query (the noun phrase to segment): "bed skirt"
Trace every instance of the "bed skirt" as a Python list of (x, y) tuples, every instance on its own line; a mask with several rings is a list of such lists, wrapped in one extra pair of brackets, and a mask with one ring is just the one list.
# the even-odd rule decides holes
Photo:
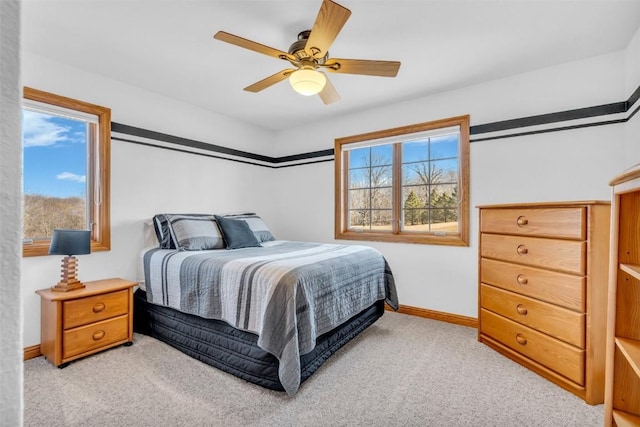
[[(278, 377), (278, 361), (276, 357), (257, 346), (258, 336), (252, 333), (236, 329), (223, 321), (203, 318), (146, 302), (146, 293), (139, 288), (134, 295), (134, 331), (151, 336), (168, 344), (186, 354), (207, 364), (245, 380), (273, 390), (285, 391)], [(315, 348), (309, 353), (301, 355), (301, 383), (307, 379), (335, 352), (382, 316), (384, 312), (384, 301), (380, 300), (333, 330), (324, 334), (317, 338)]]

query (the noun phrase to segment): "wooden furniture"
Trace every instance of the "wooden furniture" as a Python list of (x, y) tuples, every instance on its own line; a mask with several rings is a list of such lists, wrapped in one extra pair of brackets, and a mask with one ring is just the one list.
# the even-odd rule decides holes
[(71, 361), (121, 344), (130, 345), (133, 341), (133, 288), (137, 283), (121, 279), (108, 279), (84, 283), (86, 288), (65, 292), (55, 292), (49, 288), (36, 291), (41, 297), (41, 352), (53, 365), (63, 368)]
[(611, 239), (609, 297), (607, 324), (607, 341), (605, 419), (605, 426), (640, 426), (640, 163), (613, 180)]
[(480, 206), (479, 281), (479, 341), (577, 395), (590, 404), (602, 403), (604, 398), (605, 355), (604, 355), (608, 266), (610, 206), (608, 202), (582, 201), (545, 203)]

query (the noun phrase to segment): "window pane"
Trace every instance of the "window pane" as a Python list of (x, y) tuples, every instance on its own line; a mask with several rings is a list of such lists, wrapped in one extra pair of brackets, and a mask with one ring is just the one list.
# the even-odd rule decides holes
[(436, 137), (430, 138), (430, 159), (457, 158), (458, 156), (459, 144), (459, 140), (458, 135), (445, 135), (447, 136)]
[(391, 166), (393, 162), (393, 154), (392, 145), (388, 144), (389, 145), (382, 145), (371, 147), (371, 153), (372, 159), (371, 166), (383, 166), (381, 165)]
[(431, 182), (430, 173), (430, 162), (424, 162), (412, 163), (403, 165), (403, 184), (428, 184)]
[(364, 189), (360, 190), (349, 190), (349, 205), (351, 210), (356, 209), (369, 209), (371, 206), (371, 196), (370, 198), (371, 193), (369, 189)]
[(457, 211), (453, 210), (439, 209), (432, 209), (430, 212), (432, 224), (431, 225), (431, 230), (435, 232), (439, 231), (452, 232), (458, 232)]
[(349, 228), (364, 228), (369, 229), (371, 225), (370, 218), (370, 210), (349, 210)]
[(368, 166), (370, 165), (370, 148), (368, 147), (352, 150), (348, 153), (349, 157), (349, 169)]
[(382, 187), (390, 187), (392, 184), (392, 170), (391, 166), (383, 166), (381, 167), (374, 167), (370, 169), (371, 179), (371, 188)]
[(51, 237), (54, 228), (88, 229), (87, 180), (87, 133), (90, 125), (83, 121), (24, 109), (22, 117), (23, 131), (23, 201), (24, 223), (23, 239), (41, 239)]
[(431, 183), (456, 183), (458, 179), (458, 163), (457, 159), (451, 159), (449, 160), (440, 160), (431, 162), (432, 176), (433, 174), (434, 179)]
[(392, 188), (379, 188), (372, 190), (372, 209), (392, 209), (392, 203), (393, 205), (392, 196)]
[(421, 142), (402, 143), (403, 155), (403, 163), (408, 163), (420, 161), (424, 161), (429, 159), (429, 146), (428, 141), (419, 141)]
[(388, 231), (386, 230), (391, 230), (392, 216), (392, 210), (372, 210), (372, 229), (378, 231), (383, 230)]
[(370, 188), (370, 168), (359, 168), (357, 169), (350, 170), (349, 175), (349, 186), (347, 186), (351, 189), (358, 188)]

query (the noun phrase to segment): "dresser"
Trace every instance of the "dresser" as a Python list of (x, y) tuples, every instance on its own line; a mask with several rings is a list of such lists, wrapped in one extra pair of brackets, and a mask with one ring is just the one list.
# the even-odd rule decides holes
[(607, 291), (610, 219), (610, 203), (597, 201), (582, 201), (480, 206), (479, 267), (479, 341), (584, 399), (590, 405), (604, 402), (606, 301)]
[(605, 426), (640, 426), (640, 165), (636, 165), (612, 181), (612, 217), (608, 320), (607, 327), (607, 353), (605, 415)]
[(49, 288), (36, 291), (41, 297), (41, 352), (51, 363), (61, 368), (67, 366), (69, 362), (121, 344), (131, 344), (133, 340), (133, 288), (137, 283), (121, 279), (108, 279), (84, 283), (86, 287), (78, 290), (63, 292), (54, 291)]

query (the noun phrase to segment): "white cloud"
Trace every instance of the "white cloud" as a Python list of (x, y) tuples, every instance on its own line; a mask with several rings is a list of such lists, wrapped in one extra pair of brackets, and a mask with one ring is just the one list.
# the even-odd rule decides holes
[(86, 132), (82, 132), (78, 131), (80, 132), (75, 132), (70, 136), (69, 141), (75, 143), (85, 143), (86, 141)]
[(86, 181), (86, 176), (84, 175), (79, 175), (68, 172), (64, 172), (57, 175), (56, 176), (57, 179), (61, 180), (65, 180), (72, 181), (80, 183), (85, 183)]
[(68, 140), (67, 132), (69, 131), (69, 128), (59, 125), (48, 120), (46, 116), (23, 109), (23, 141), (24, 147), (37, 146), (48, 146)]

